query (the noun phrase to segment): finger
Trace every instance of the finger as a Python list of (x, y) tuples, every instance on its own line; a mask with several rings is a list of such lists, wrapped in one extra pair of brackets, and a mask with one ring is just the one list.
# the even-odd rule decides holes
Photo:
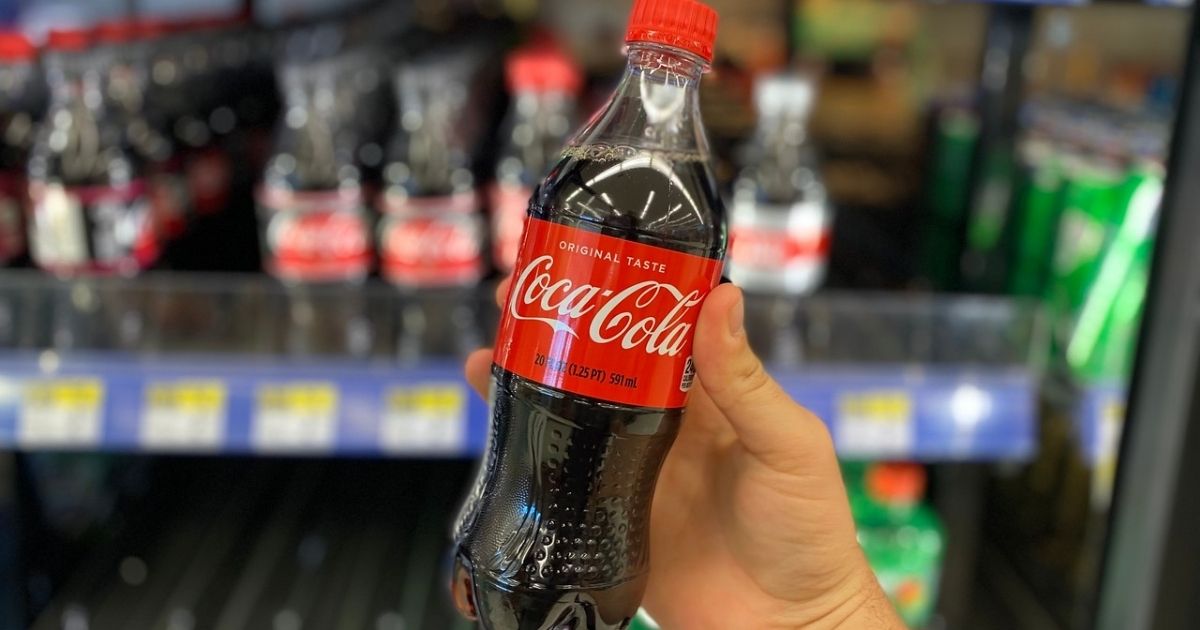
[(814, 454), (814, 447), (832, 450), (828, 434), (823, 425), (812, 413), (795, 403), (769, 374), (749, 346), (744, 328), (744, 303), (741, 291), (732, 285), (721, 285), (712, 291), (703, 305), (697, 326), (693, 353), (698, 377), (712, 402), (728, 420), (738, 438), (749, 452), (774, 468), (794, 470)]
[(497, 306), (502, 308), (507, 300), (508, 293), (511, 286), (512, 276), (507, 276), (498, 283), (495, 296)]
[(465, 361), (464, 371), (467, 381), (480, 397), (486, 399), (488, 392), (493, 352), (492, 348), (484, 348), (472, 352)]

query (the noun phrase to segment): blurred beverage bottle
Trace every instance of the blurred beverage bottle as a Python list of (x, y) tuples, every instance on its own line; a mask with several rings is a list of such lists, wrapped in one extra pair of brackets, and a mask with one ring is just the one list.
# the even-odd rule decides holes
[(937, 113), (934, 123), (934, 135), (929, 179), (926, 216), (921, 228), (919, 259), (919, 273), (935, 290), (947, 290), (955, 288), (959, 281), (970, 189), (971, 165), (980, 134), (979, 118), (970, 110), (949, 107)]
[(284, 108), (277, 133), (275, 153), (270, 157), (257, 198), (265, 269), (288, 287), (288, 323), (284, 328), (286, 352), (300, 354), (332, 352), (361, 355), (369, 351), (371, 339), (361, 291), (344, 291), (337, 288), (363, 283), (372, 268), (369, 209), (351, 146), (346, 146), (335, 107), (335, 94), (341, 67), (331, 59), (316, 61), (287, 61), (280, 66), (278, 80), (283, 94)]
[(45, 57), (46, 76), (50, 91), (50, 102), (43, 127), (31, 154), (28, 173), (31, 208), (30, 240), (35, 264), (62, 276), (92, 273), (129, 275), (150, 267), (159, 257), (162, 239), (151, 217), (148, 188), (144, 169), (135, 152), (128, 145), (115, 108), (104, 88), (108, 70), (106, 58), (92, 54), (92, 37), (86, 30), (61, 30), (49, 32)]
[(807, 128), (815, 93), (812, 78), (796, 75), (774, 75), (760, 78), (754, 91), (759, 121), (747, 166), (735, 182), (730, 215), (731, 245), (727, 268), (730, 278), (748, 291), (769, 294), (805, 295), (817, 289), (825, 278), (830, 241), (831, 210)]
[[(112, 60), (96, 51), (92, 31), (84, 29), (50, 30), (43, 59), (50, 100), (28, 163), (29, 233), (31, 257), (37, 266), (65, 279), (87, 276), (133, 276), (158, 264), (163, 246), (162, 234), (154, 221), (146, 164), (128, 142), (119, 108), (106, 89)], [(143, 342), (146, 324), (138, 290), (122, 283), (98, 283), (81, 280), (56, 285), (48, 300), (48, 341), (57, 348), (134, 348)]]
[(747, 326), (753, 344), (773, 363), (799, 362), (802, 350), (797, 319), (798, 298), (816, 290), (823, 283), (828, 265), (832, 211), (818, 165), (817, 155), (808, 133), (808, 123), (815, 97), (814, 80), (809, 76), (783, 74), (759, 78), (754, 90), (759, 119), (757, 130), (746, 156), (746, 165), (735, 182), (730, 206), (730, 250), (727, 266), (729, 277), (750, 295)]
[(581, 72), (564, 52), (549, 43), (513, 50), (506, 61), (506, 78), (511, 97), (510, 107), (501, 132), (502, 149), (495, 170), (495, 180), (489, 191), (493, 264), (503, 273), (511, 272), (515, 263), (529, 202), (533, 189), (556, 159), (569, 133), (576, 125), (577, 95), (582, 83)]
[(263, 85), (249, 86), (240, 83), (250, 56), (249, 43), (250, 35), (238, 15), (213, 15), (174, 20), (168, 23), (147, 22), (159, 35), (144, 44), (149, 50), (144, 54), (151, 59), (155, 104), (161, 99), (165, 106), (154, 114), (154, 127), (173, 138), (178, 150), (177, 159), (186, 179), (187, 203), (190, 213), (201, 218), (222, 212), (229, 199), (232, 176), (230, 158), (219, 140), (236, 129), (239, 122), (234, 104), (241, 94), (261, 94)]
[(152, 122), (146, 109), (153, 104), (145, 98), (149, 69), (147, 65), (147, 46), (137, 23), (130, 21), (103, 22), (94, 29), (96, 44), (92, 56), (100, 61), (107, 71), (103, 79), (105, 97), (113, 104), (112, 115), (125, 135), (123, 142), (135, 153), (144, 170), (153, 223), (164, 246), (181, 235), (187, 226), (187, 188), (182, 166), (172, 138)]
[(24, 35), (15, 31), (0, 31), (0, 266), (19, 264), (27, 253), (25, 218), (26, 206), (26, 170), (29, 149), (35, 135), (33, 115), (38, 93), (37, 51)]
[(1061, 212), (1051, 266), (1050, 282), (1047, 288), (1047, 300), (1052, 320), (1052, 336), (1056, 352), (1063, 352), (1072, 334), (1075, 324), (1114, 228), (1121, 221), (1123, 210), (1119, 205), (1120, 172), (1115, 165), (1107, 161), (1068, 152), (1064, 157), (1065, 177)]
[(1000, 142), (984, 151), (980, 158), (978, 181), (971, 197), (960, 266), (961, 272), (961, 287), (969, 291), (990, 293), (1002, 291), (1006, 284), (1006, 238), (1012, 235), (1012, 211), (1014, 204), (1014, 187), (1018, 172), (1013, 147), (1007, 142)]
[(1044, 137), (1025, 138), (1020, 147), (1020, 172), (1015, 211), (1015, 237), (1012, 241), (1012, 253), (1009, 265), (1009, 291), (1012, 295), (1031, 297), (1044, 295), (1049, 275), (1061, 209), (1063, 178), (1061, 159), (1052, 142)]
[(475, 102), (477, 72), (482, 62), (475, 49), (461, 48), (430, 52), (401, 66), (395, 77), (399, 124), (383, 174), (383, 188), (377, 203), (380, 219), (377, 235), (382, 277), (400, 290), (399, 355), (406, 361), (430, 353), (458, 353), (470, 351), (481, 341), (475, 288), (489, 269), (485, 255), (486, 224), (473, 166), (484, 114)]
[(848, 479), (851, 507), (858, 530), (858, 539), (883, 589), (907, 625), (913, 628), (922, 628), (930, 621), (936, 601), (946, 537), (939, 519), (931, 507), (923, 503), (926, 481), (924, 468), (916, 464), (879, 463), (848, 469), (861, 476), (859, 482)]
[(485, 236), (483, 216), (472, 165), (477, 119), (480, 115), (468, 101), (471, 67), (474, 61), (466, 51), (453, 51), (407, 63), (396, 76), (400, 124), (384, 174), (384, 189), (379, 200), (381, 222), (378, 235), (383, 277), (398, 286), (408, 288), (466, 287), (476, 285), (487, 271), (482, 247)]
[(1142, 161), (1134, 165), (1121, 184), (1117, 196), (1121, 219), (1097, 266), (1078, 314), (1066, 352), (1067, 361), (1074, 373), (1085, 380), (1128, 378), (1131, 367), (1148, 278), (1154, 239), (1164, 182), (1164, 170), (1161, 164), (1153, 161)]

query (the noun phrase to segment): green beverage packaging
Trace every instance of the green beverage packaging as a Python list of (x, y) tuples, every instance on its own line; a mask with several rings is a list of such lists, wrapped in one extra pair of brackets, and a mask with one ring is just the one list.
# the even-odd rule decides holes
[(922, 226), (919, 266), (921, 275), (936, 289), (952, 289), (958, 280), (960, 257), (962, 253), (969, 193), (972, 158), (979, 139), (979, 120), (973, 112), (959, 108), (947, 108), (938, 115), (935, 123), (926, 217)]
[(851, 494), (851, 507), (858, 529), (858, 539), (883, 589), (906, 624), (916, 629), (925, 625), (931, 620), (935, 604), (945, 544), (944, 533), (940, 520), (930, 506), (922, 502), (926, 481), (924, 468), (918, 464), (896, 463), (880, 463), (863, 467), (860, 485), (848, 478), (848, 486), (858, 486)]
[(1153, 238), (1163, 190), (1164, 177), (1162, 165), (1152, 162), (1135, 164), (1117, 190), (1117, 210), (1120, 220), (1089, 282), (1066, 349), (1067, 362), (1076, 375), (1086, 379), (1125, 377), (1130, 369), (1148, 276), (1153, 246)]
[(1012, 256), (1009, 263), (1009, 294), (1021, 296), (1041, 296), (1045, 290), (1062, 207), (1063, 172), (1061, 157), (1050, 142), (1032, 137), (1021, 146), (1022, 172), (1015, 211), (1015, 236), (1012, 243)]

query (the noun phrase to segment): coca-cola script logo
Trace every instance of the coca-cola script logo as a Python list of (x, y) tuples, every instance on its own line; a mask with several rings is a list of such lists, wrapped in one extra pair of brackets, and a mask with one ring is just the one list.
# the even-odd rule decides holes
[(494, 360), (498, 366), (523, 378), (570, 393), (614, 403), (657, 409), (684, 407), (691, 382), (687, 365), (701, 301), (718, 281), (722, 261), (598, 233), (529, 216), (516, 273), (502, 312)]
[(475, 261), (481, 256), (479, 231), (472, 219), (462, 221), (420, 217), (390, 219), (384, 229), (383, 244), (385, 255), (390, 261), (397, 264), (432, 266)]
[(268, 242), (277, 257), (283, 259), (336, 259), (357, 257), (366, 253), (368, 246), (365, 222), (358, 213), (331, 211), (317, 211), (295, 214), (279, 214), (272, 218), (268, 230)]
[[(555, 258), (549, 254), (533, 259), (516, 277), (508, 301), (508, 314), (516, 320), (541, 322), (557, 332), (562, 332), (578, 339), (580, 329), (586, 328), (589, 339), (598, 344), (618, 343), (625, 350), (642, 347), (646, 353), (672, 357), (679, 354), (690, 338), (692, 324), (685, 321), (687, 312), (702, 302), (704, 294), (695, 290), (685, 293), (672, 284), (654, 280), (641, 281), (617, 291), (583, 283), (577, 284), (566, 278), (555, 279), (552, 273)], [(662, 317), (642, 315), (657, 303), (671, 304), (669, 309)], [(591, 322), (575, 327), (568, 322), (580, 320), (590, 315)]]
[(802, 261), (823, 257), (828, 250), (828, 233), (822, 230), (804, 234), (748, 228), (734, 230), (731, 241), (730, 258), (734, 263), (748, 267), (772, 269)]

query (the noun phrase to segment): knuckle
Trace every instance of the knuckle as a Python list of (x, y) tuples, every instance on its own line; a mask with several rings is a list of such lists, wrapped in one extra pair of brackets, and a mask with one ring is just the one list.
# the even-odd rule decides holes
[(752, 356), (735, 370), (734, 376), (727, 389), (730, 394), (740, 397), (756, 397), (768, 393), (772, 389), (773, 381), (762, 362), (756, 356)]

